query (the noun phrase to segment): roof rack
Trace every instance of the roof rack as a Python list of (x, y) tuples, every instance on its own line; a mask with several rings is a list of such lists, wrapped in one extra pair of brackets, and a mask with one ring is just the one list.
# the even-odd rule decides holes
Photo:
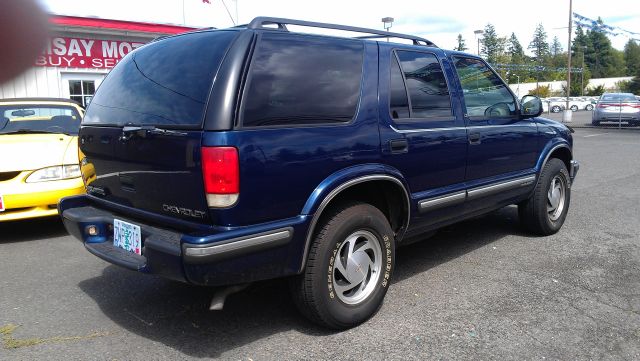
[(436, 47), (434, 43), (426, 39), (410, 35), (372, 29), (317, 22), (304, 21), (284, 18), (264, 17), (256, 17), (245, 27), (249, 29), (274, 29), (264, 25), (277, 25), (277, 30), (284, 31), (288, 31), (286, 25), (294, 25), (310, 27), (330, 29), (347, 31), (360, 33), (371, 34), (366, 36), (356, 37), (360, 39), (370, 39), (393, 38), (407, 39), (412, 41), (414, 45), (422, 45)]

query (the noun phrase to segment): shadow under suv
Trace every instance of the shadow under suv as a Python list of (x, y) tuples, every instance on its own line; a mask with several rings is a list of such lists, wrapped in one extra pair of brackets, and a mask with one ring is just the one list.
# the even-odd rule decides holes
[[(379, 308), (392, 279), (396, 247), (446, 225), (517, 203), (522, 224), (535, 233), (548, 236), (560, 230), (569, 209), (571, 183), (579, 167), (572, 157), (572, 138), (566, 126), (540, 117), (542, 106), (539, 99), (528, 95), (519, 101), (485, 60), (468, 54), (440, 49), (427, 40), (413, 36), (352, 27), (275, 18), (256, 18), (246, 26), (220, 30), (204, 30), (160, 39), (128, 54), (108, 75), (89, 106), (80, 131), (81, 167), (88, 194), (64, 199), (59, 206), (65, 226), (92, 254), (120, 266), (198, 285), (219, 286), (290, 276), (291, 290), (302, 313), (319, 324), (338, 329), (354, 326), (370, 318)], [(361, 39), (304, 34), (288, 31), (289, 24), (366, 33)], [(388, 42), (387, 38), (407, 40), (412, 44)]]

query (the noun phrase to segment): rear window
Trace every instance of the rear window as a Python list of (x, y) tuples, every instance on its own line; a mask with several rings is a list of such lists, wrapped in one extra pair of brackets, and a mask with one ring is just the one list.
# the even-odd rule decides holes
[(600, 100), (606, 102), (634, 102), (638, 101), (636, 97), (632, 94), (617, 94), (613, 93), (615, 94), (603, 94)]
[(38, 133), (77, 134), (80, 125), (81, 117), (78, 111), (73, 106), (26, 104), (20, 104), (18, 105), (0, 105), (0, 134), (23, 133)]
[(82, 124), (93, 125), (154, 125), (179, 127), (184, 126), (192, 127), (202, 124), (204, 106), (215, 75), (223, 58), (237, 31), (216, 31), (187, 34), (169, 38), (141, 47), (127, 56), (113, 69), (99, 88), (92, 101)]
[(349, 122), (354, 116), (359, 98), (363, 59), (363, 41), (325, 38), (303, 35), (264, 33), (259, 43), (251, 66), (249, 82), (244, 97), (243, 125), (249, 127), (260, 126), (326, 124)]

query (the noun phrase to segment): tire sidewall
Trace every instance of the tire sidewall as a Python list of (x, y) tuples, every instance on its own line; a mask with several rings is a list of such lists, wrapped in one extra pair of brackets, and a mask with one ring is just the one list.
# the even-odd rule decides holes
[[(561, 228), (566, 218), (570, 206), (571, 192), (571, 183), (568, 171), (561, 160), (556, 159), (552, 159), (548, 164), (544, 173), (542, 181), (543, 182), (542, 193), (539, 198), (539, 217), (543, 218), (543, 223), (550, 233), (555, 233)], [(547, 211), (547, 194), (551, 185), (551, 181), (555, 178), (556, 175), (560, 175), (563, 179), (565, 186), (565, 199), (564, 208), (560, 216), (557, 220), (551, 220)]]
[[(313, 286), (316, 299), (323, 303), (329, 312), (327, 317), (333, 319), (335, 324), (347, 327), (358, 324), (367, 320), (379, 309), (389, 286), (395, 262), (395, 251), (393, 233), (385, 217), (376, 209), (370, 206), (359, 205), (349, 209), (339, 215), (343, 218), (324, 234), (319, 265), (319, 269), (324, 271), (318, 274), (322, 277), (317, 277)], [(373, 234), (380, 245), (382, 256), (381, 273), (374, 290), (367, 298), (355, 305), (346, 304), (337, 297), (333, 285), (333, 279), (334, 265), (338, 251), (349, 235), (359, 230), (366, 230)]]

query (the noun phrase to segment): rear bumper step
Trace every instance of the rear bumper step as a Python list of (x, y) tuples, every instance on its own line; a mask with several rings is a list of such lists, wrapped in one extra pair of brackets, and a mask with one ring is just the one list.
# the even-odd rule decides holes
[[(65, 227), (70, 234), (82, 241), (89, 252), (106, 261), (134, 271), (157, 274), (167, 278), (202, 285), (221, 285), (242, 283), (294, 274), (293, 268), (288, 268), (289, 247), (299, 223), (284, 224), (280, 222), (271, 229), (263, 225), (258, 227), (243, 227), (241, 231), (218, 231), (204, 236), (201, 230), (195, 236), (147, 224), (143, 221), (131, 218), (101, 207), (86, 196), (64, 198), (60, 203), (59, 208)], [(114, 246), (113, 241), (113, 226), (114, 218), (140, 226), (142, 238), (142, 256)], [(89, 227), (98, 232), (94, 235), (89, 235)]]

